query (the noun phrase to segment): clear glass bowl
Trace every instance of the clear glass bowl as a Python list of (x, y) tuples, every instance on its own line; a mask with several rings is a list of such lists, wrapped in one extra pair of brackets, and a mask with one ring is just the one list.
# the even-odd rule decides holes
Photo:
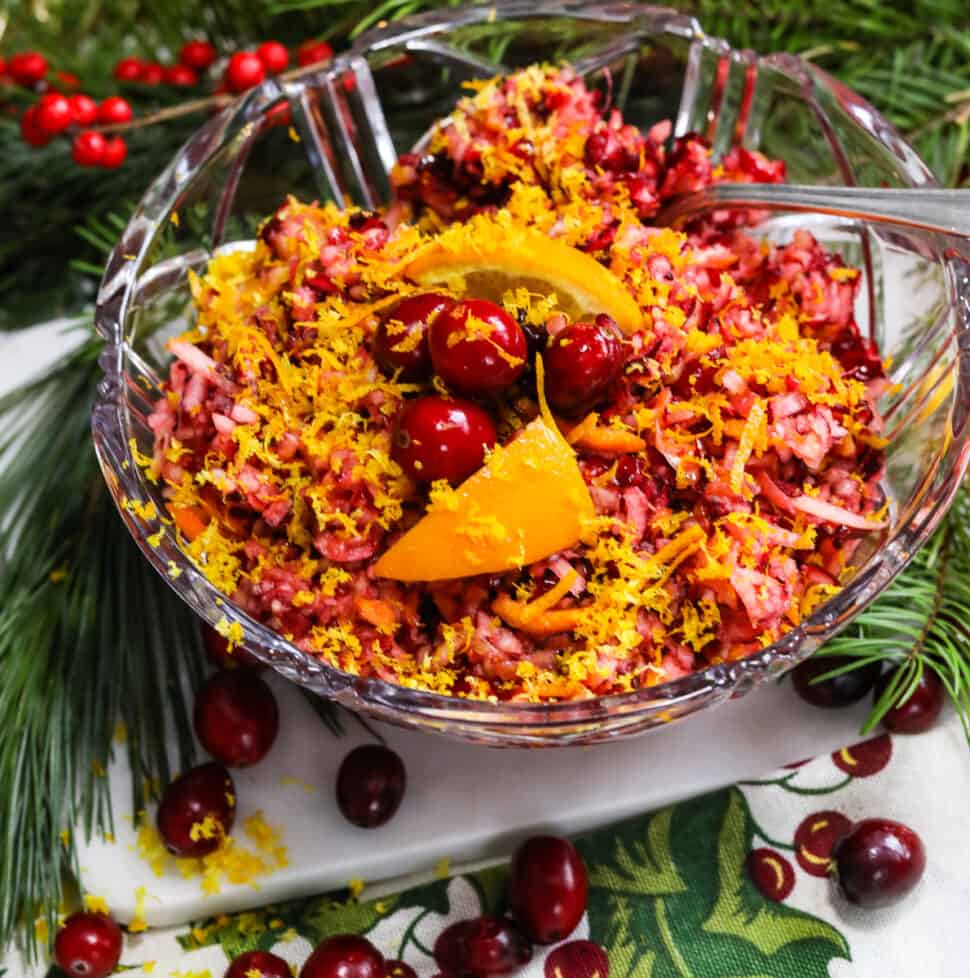
[(538, 61), (567, 59), (594, 83), (607, 86), (628, 120), (646, 128), (662, 118), (674, 119), (675, 135), (697, 130), (709, 138), (717, 155), (739, 143), (786, 160), (791, 181), (825, 185), (928, 186), (934, 183), (927, 167), (870, 105), (821, 70), (787, 54), (759, 56), (705, 35), (695, 20), (670, 10), (622, 3), (517, 2), (426, 14), (367, 34), (328, 67), (312, 67), (263, 84), (203, 125), (150, 187), (110, 259), (98, 298), (97, 325), (106, 343), (93, 432), (104, 475), (124, 519), (146, 557), (202, 620), (239, 622), (247, 649), (284, 676), (349, 708), (389, 721), (492, 745), (546, 745), (593, 742), (636, 733), (734, 698), (806, 657), (844, 626), (883, 590), (935, 528), (949, 505), (967, 465), (970, 397), (970, 276), (943, 238), (830, 218), (776, 215), (758, 228), (765, 236), (784, 237), (801, 225), (865, 270), (856, 318), (891, 359), (893, 388), (882, 405), (889, 437), (887, 488), (894, 501), (890, 526), (862, 557), (849, 586), (780, 640), (756, 655), (631, 694), (549, 705), (482, 703), (437, 695), (341, 673), (306, 654), (235, 607), (202, 576), (181, 551), (170, 527), (140, 516), (132, 503), (163, 502), (134, 459), (152, 448), (146, 416), (167, 372), (166, 338), (184, 329), (192, 314), (186, 272), (200, 269), (220, 249), (247, 247), (260, 220), (276, 208), (286, 194), (375, 205), (386, 198), (388, 169), (457, 99), (462, 81)]

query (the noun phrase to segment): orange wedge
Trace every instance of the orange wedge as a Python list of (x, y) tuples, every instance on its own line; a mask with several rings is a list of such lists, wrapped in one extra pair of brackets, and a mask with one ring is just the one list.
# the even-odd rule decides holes
[(508, 445), (493, 450), (485, 465), (456, 489), (434, 493), (427, 513), (417, 524), (384, 553), (373, 569), (378, 576), (404, 581), (425, 581), (450, 579), (523, 567), (577, 543), (584, 523), (594, 515), (593, 504), (572, 450), (560, 435), (540, 417), (524, 428)]
[(589, 255), (533, 229), (510, 226), (491, 217), (483, 215), (446, 230), (420, 251), (404, 270), (408, 277), (425, 287), (444, 287), (459, 294), (499, 301), (506, 292), (519, 287), (543, 296), (554, 293), (560, 310), (571, 319), (588, 319), (602, 313), (610, 315), (628, 336), (639, 329), (643, 318), (640, 308), (622, 282), (611, 272)]

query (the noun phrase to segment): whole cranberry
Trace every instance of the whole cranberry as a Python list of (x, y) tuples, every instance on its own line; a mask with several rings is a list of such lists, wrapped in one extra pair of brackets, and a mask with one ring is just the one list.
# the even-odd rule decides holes
[(545, 392), (550, 405), (556, 410), (566, 414), (581, 413), (594, 405), (621, 374), (624, 366), (625, 356), (622, 339), (616, 324), (610, 317), (601, 315), (592, 323), (583, 321), (572, 323), (549, 341), (543, 359), (545, 371)]
[(263, 950), (252, 950), (241, 954), (233, 959), (223, 978), (292, 978), (292, 973), (287, 962), (273, 953)]
[(427, 336), (430, 323), (443, 312), (454, 305), (454, 300), (446, 296), (434, 293), (423, 293), (406, 298), (393, 308), (379, 324), (374, 338), (374, 355), (381, 368), (390, 375), (399, 370), (403, 380), (419, 380), (428, 376), (432, 370)]
[(92, 167), (101, 165), (104, 153), (106, 142), (105, 138), (101, 133), (94, 130), (84, 130), (73, 139), (71, 153), (72, 157), (77, 164), (84, 167)]
[(815, 682), (816, 677), (847, 665), (850, 661), (847, 657), (833, 656), (812, 657), (801, 664), (791, 672), (794, 689), (802, 699), (814, 706), (825, 708), (838, 708), (848, 706), (860, 700), (871, 691), (879, 677), (880, 667), (878, 661), (820, 682)]
[(119, 136), (106, 138), (100, 162), (100, 166), (107, 169), (112, 169), (116, 168), (122, 164), (126, 158), (127, 154), (127, 146), (124, 140)]
[(217, 55), (215, 47), (209, 42), (202, 40), (192, 40), (183, 44), (178, 57), (179, 63), (200, 72), (204, 71), (212, 65), (216, 59)]
[(132, 107), (127, 100), (119, 96), (110, 96), (102, 101), (98, 109), (97, 117), (100, 124), (107, 125), (120, 124), (130, 121), (133, 116)]
[(55, 938), (54, 957), (59, 968), (72, 978), (105, 978), (113, 972), (120, 958), (123, 938), (121, 929), (113, 919), (102, 913), (79, 912), (68, 917)]
[(12, 55), (7, 63), (7, 72), (12, 79), (23, 86), (31, 86), (44, 79), (47, 73), (48, 67), (47, 59), (37, 51), (25, 51)]
[(296, 54), (297, 63), (302, 67), (327, 61), (333, 57), (333, 48), (327, 42), (310, 38), (298, 47)]
[(180, 63), (165, 68), (164, 80), (166, 84), (179, 87), (190, 87), (198, 84), (198, 75), (192, 68), (186, 65)]
[(434, 957), (442, 973), (453, 978), (487, 978), (508, 973), (527, 963), (532, 957), (531, 942), (512, 921), (504, 918), (484, 916), (457, 922), (444, 930), (435, 942)]
[(20, 136), (29, 145), (35, 148), (46, 146), (52, 140), (52, 135), (41, 127), (37, 119), (37, 106), (33, 105), (24, 111), (20, 121)]
[[(935, 724), (942, 710), (945, 700), (945, 688), (935, 672), (924, 667), (917, 684), (911, 695), (905, 699), (899, 701), (887, 712), (882, 721), (885, 727), (895, 733), (915, 734), (927, 731)], [(882, 677), (876, 688), (875, 697), (878, 701), (896, 673), (891, 671)]]
[(139, 80), (144, 70), (145, 64), (142, 59), (135, 57), (127, 57), (121, 59), (116, 63), (113, 74), (116, 80), (126, 82), (133, 82)]
[(346, 756), (339, 769), (336, 785), (336, 794), (338, 806), (345, 819), (362, 828), (373, 828), (381, 826), (391, 819), (398, 809), (406, 791), (406, 771), (400, 756), (385, 746), (376, 744), (370, 744), (355, 748)]
[(211, 762), (191, 769), (170, 783), (163, 793), (156, 817), (157, 826), (162, 839), (169, 851), (180, 857), (202, 857), (217, 850), (231, 830), (235, 815), (235, 786), (227, 770), (219, 763)]
[(553, 944), (567, 937), (579, 923), (586, 909), (588, 890), (587, 873), (582, 859), (572, 843), (565, 839), (551, 836), (537, 836), (526, 841), (516, 852), (511, 865), (509, 890), (510, 906), (515, 916), (531, 939), (540, 944)]
[(484, 460), (485, 451), (496, 443), (498, 433), (486, 410), (468, 401), (427, 395), (407, 403), (400, 416), (394, 442), (393, 456), (406, 472), (419, 482), (431, 482), (442, 478), (457, 485), (480, 468)]
[(255, 52), (269, 74), (276, 74), (285, 70), (289, 62), (289, 53), (284, 45), (276, 41), (267, 41), (260, 45)]
[(53, 134), (61, 132), (72, 124), (73, 118), (70, 102), (67, 97), (58, 92), (48, 92), (41, 97), (37, 104), (37, 123), (47, 132)]
[(253, 765), (264, 758), (274, 743), (279, 729), (279, 714), (275, 697), (267, 684), (251, 669), (217, 672), (205, 682), (196, 695), (194, 714), (195, 731), (204, 748), (218, 760), (230, 767), (244, 767)]
[(98, 107), (96, 102), (88, 96), (83, 94), (73, 94), (69, 99), (72, 122), (76, 125), (84, 127), (92, 125), (97, 121)]
[(159, 85), (163, 82), (165, 75), (165, 69), (161, 64), (153, 62), (147, 62), (143, 66), (140, 76), (138, 80), (142, 85), (155, 86)]
[(262, 62), (255, 52), (247, 51), (241, 51), (232, 55), (226, 67), (224, 81), (231, 92), (240, 93), (260, 84), (265, 79), (265, 69)]
[(429, 336), (430, 355), (435, 370), (449, 386), (460, 392), (480, 395), (504, 389), (514, 383), (525, 370), (528, 351), (526, 337), (518, 323), (499, 305), (482, 299), (466, 299), (439, 314), (430, 325)]
[(346, 934), (331, 937), (321, 943), (308, 958), (300, 972), (300, 978), (384, 978), (385, 962), (379, 951), (366, 939), (358, 935)]
[(836, 879), (840, 890), (849, 902), (866, 907), (882, 907), (895, 903), (912, 890), (923, 875), (926, 860), (924, 847), (918, 835), (909, 827), (889, 819), (873, 818), (856, 823), (849, 832), (836, 842), (833, 851)]

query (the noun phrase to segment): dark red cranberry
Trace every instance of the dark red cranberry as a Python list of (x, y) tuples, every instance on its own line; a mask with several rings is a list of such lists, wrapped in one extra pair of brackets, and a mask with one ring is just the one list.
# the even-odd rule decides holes
[(347, 820), (362, 828), (373, 828), (381, 826), (391, 819), (398, 809), (406, 789), (406, 772), (401, 758), (394, 752), (383, 745), (369, 744), (355, 748), (347, 755), (342, 763), (337, 776), (336, 795), (339, 809)]
[(909, 827), (889, 819), (874, 818), (861, 821), (837, 841), (833, 849), (836, 879), (840, 890), (849, 902), (866, 907), (883, 907), (897, 902), (913, 889), (923, 875), (926, 861), (924, 846), (918, 835)]
[[(896, 703), (885, 715), (882, 722), (891, 732), (911, 734), (926, 732), (935, 724), (942, 710), (945, 700), (945, 688), (935, 672), (924, 667), (916, 687), (910, 696)], [(876, 689), (875, 698), (879, 699), (896, 674), (892, 670), (882, 678)]]
[(860, 700), (872, 690), (879, 677), (880, 665), (876, 662), (820, 682), (814, 682), (816, 677), (847, 665), (851, 660), (846, 657), (834, 656), (821, 656), (808, 659), (791, 672), (794, 689), (802, 699), (814, 706), (825, 708), (836, 708), (848, 706)]
[(165, 70), (161, 64), (153, 62), (149, 62), (144, 64), (138, 80), (142, 85), (155, 86), (159, 85), (163, 82), (165, 74)]
[(460, 921), (448, 927), (439, 936), (434, 945), (434, 958), (442, 972), (452, 978), (488, 978), (495, 975), (504, 975), (527, 963), (532, 957), (531, 941), (511, 921), (504, 918), (483, 916), (475, 919)]
[(497, 434), (494, 424), (486, 411), (469, 401), (428, 396), (407, 403), (400, 416), (394, 444), (393, 456), (406, 472), (418, 481), (427, 482), (444, 479), (454, 484), (461, 482), (482, 466), (486, 449), (496, 444)]
[(759, 848), (751, 851), (746, 860), (746, 868), (749, 876), (756, 887), (766, 898), (778, 902), (784, 901), (794, 888), (795, 880), (794, 870), (788, 859), (775, 850), (768, 848)]
[(127, 82), (138, 81), (144, 70), (145, 64), (143, 60), (133, 57), (127, 57), (119, 60), (116, 64), (114, 70), (114, 76), (116, 80)]
[(551, 836), (537, 836), (528, 840), (518, 849), (511, 864), (509, 890), (510, 906), (516, 918), (531, 939), (540, 944), (551, 944), (562, 940), (575, 929), (586, 910), (588, 887), (587, 873), (582, 859), (572, 843), (565, 839)]
[(193, 718), (196, 733), (203, 747), (218, 760), (231, 767), (251, 766), (264, 758), (274, 744), (279, 728), (279, 711), (274, 695), (268, 686), (253, 670), (220, 671), (210, 677), (197, 692)]
[(292, 973), (287, 962), (273, 953), (263, 950), (251, 950), (240, 955), (233, 959), (223, 978), (292, 978)]
[(543, 359), (545, 371), (545, 392), (550, 405), (556, 410), (566, 414), (580, 413), (595, 404), (622, 372), (625, 358), (622, 339), (614, 321), (609, 316), (598, 316), (595, 322), (575, 322), (552, 338), (548, 344)]
[(430, 323), (444, 311), (454, 305), (454, 300), (446, 296), (434, 293), (426, 293), (404, 298), (378, 325), (374, 341), (374, 354), (378, 363), (387, 374), (399, 371), (403, 380), (421, 380), (431, 373), (431, 362), (427, 336)]
[(429, 350), (434, 369), (449, 386), (462, 393), (484, 394), (503, 389), (514, 383), (525, 369), (528, 350), (525, 336), (520, 326), (500, 305), (481, 299), (468, 299), (456, 304), (436, 317), (429, 329)]
[(179, 87), (190, 87), (198, 84), (198, 77), (196, 72), (189, 66), (182, 64), (176, 64), (165, 68), (165, 73), (164, 80), (166, 84)]
[(212, 627), (203, 623), (201, 627), (202, 631), (203, 644), (207, 657), (213, 666), (222, 669), (233, 669), (243, 667), (259, 671), (263, 670), (266, 666), (239, 645), (230, 649), (228, 640), (221, 635)]
[(578, 940), (563, 944), (551, 951), (544, 961), (544, 978), (609, 978), (609, 959), (603, 948), (594, 942), (586, 940)]
[(113, 972), (119, 960), (122, 948), (123, 935), (119, 925), (104, 913), (79, 912), (69, 916), (55, 937), (54, 958), (59, 968), (72, 978), (105, 978)]
[(851, 829), (851, 821), (844, 815), (836, 811), (826, 810), (814, 813), (804, 818), (796, 830), (793, 841), (797, 860), (802, 869), (810, 875), (820, 877), (828, 875), (830, 869), (832, 848), (836, 840)]
[(285, 70), (289, 63), (289, 53), (286, 47), (278, 41), (266, 41), (257, 48), (256, 54), (269, 74), (276, 74)]
[(393, 959), (389, 959), (385, 961), (384, 978), (418, 978), (417, 974), (411, 966), (401, 960)]
[(163, 793), (157, 814), (157, 828), (168, 850), (180, 857), (202, 857), (218, 849), (231, 830), (235, 815), (235, 786), (227, 770), (219, 763), (211, 762), (191, 769), (170, 783)]
[(892, 741), (887, 733), (848, 747), (835, 752), (831, 756), (834, 764), (841, 770), (855, 777), (869, 777), (884, 769), (892, 757)]
[(384, 978), (385, 961), (379, 951), (366, 939), (358, 935), (346, 934), (331, 937), (322, 942), (313, 952), (300, 970), (300, 978)]

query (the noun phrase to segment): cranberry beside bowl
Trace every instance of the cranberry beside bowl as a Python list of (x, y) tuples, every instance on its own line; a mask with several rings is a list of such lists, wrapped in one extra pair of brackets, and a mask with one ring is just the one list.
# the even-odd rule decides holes
[[(189, 273), (203, 274), (212, 256), (251, 248), (260, 222), (290, 193), (304, 200), (340, 200), (372, 210), (389, 200), (389, 173), (397, 156), (408, 151), (461, 94), (460, 82), (564, 58), (595, 88), (621, 99), (624, 119), (645, 133), (666, 117), (673, 120), (672, 138), (696, 132), (710, 145), (715, 162), (754, 150), (786, 164), (788, 181), (824, 185), (933, 186), (931, 173), (915, 153), (867, 103), (814, 66), (788, 55), (754, 56), (705, 35), (695, 21), (675, 11), (613, 4), (578, 7), (514, 2), (485, 7), (428, 13), (367, 34), (328, 67), (311, 66), (267, 81), (200, 128), (148, 191), (110, 258), (98, 298), (97, 325), (106, 345), (92, 428), (105, 479), (136, 542), (158, 571), (201, 618), (237, 638), (251, 655), (288, 678), (347, 707), (394, 723), (495, 746), (546, 746), (596, 742), (660, 726), (743, 693), (803, 660), (877, 597), (940, 522), (970, 461), (970, 270), (932, 235), (809, 215), (762, 217), (751, 233), (770, 241), (787, 242), (800, 227), (863, 274), (853, 313), (862, 333), (887, 361), (888, 388), (877, 405), (886, 441), (886, 527), (865, 540), (853, 557), (855, 572), (840, 591), (768, 646), (742, 659), (717, 664), (634, 692), (543, 704), (470, 700), (344, 673), (302, 650), (234, 605), (185, 555), (172, 526), (153, 517), (165, 511), (165, 499), (140, 464), (152, 454), (151, 414), (173, 358), (165, 343), (193, 322)], [(509, 39), (502, 66), (486, 61), (489, 31)], [(287, 100), (300, 141), (273, 124), (274, 110)], [(621, 151), (607, 140), (594, 154), (599, 166)], [(621, 93), (610, 84), (627, 78)]]

